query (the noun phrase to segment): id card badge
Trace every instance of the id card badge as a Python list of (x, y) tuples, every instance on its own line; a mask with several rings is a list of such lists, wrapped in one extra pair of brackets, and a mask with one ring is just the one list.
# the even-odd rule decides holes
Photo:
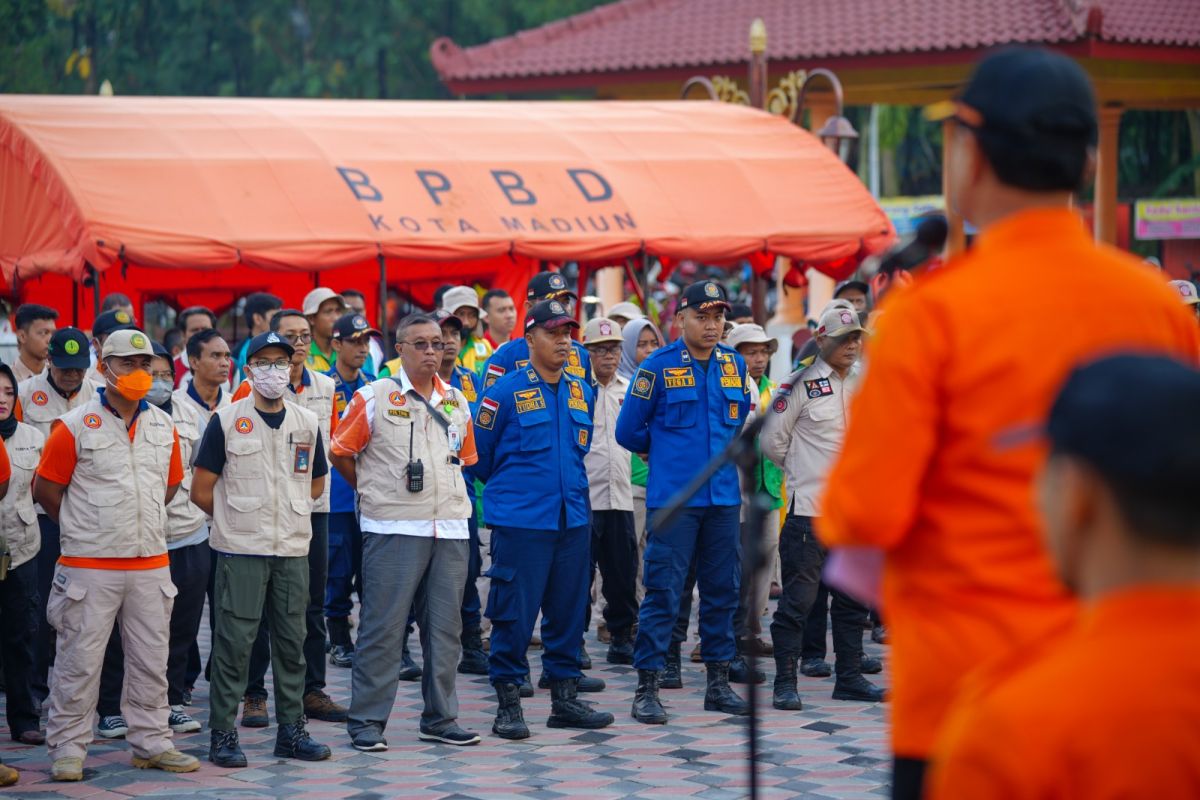
[(296, 445), (293, 469), (294, 473), (308, 473), (310, 470), (312, 446), (307, 444)]
[(462, 445), (460, 427), (453, 423), (448, 426), (447, 430), (449, 449), (452, 453), (457, 454), (461, 449)]

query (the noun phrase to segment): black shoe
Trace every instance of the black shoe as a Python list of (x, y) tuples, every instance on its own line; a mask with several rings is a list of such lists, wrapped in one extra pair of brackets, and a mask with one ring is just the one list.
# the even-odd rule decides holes
[[(659, 699), (658, 693), (660, 681), (659, 672), (652, 670), (644, 670), (638, 669), (639, 678), (632, 706), (631, 714), (634, 719), (644, 724), (664, 724), (668, 721), (668, 717)], [(678, 655), (678, 645), (675, 644), (676, 651)]]
[(464, 630), (461, 638), (462, 648), (462, 654), (457, 670), (460, 674), (487, 675), (489, 666), (487, 654), (483, 651), (481, 630), (477, 627), (470, 630)]
[(882, 660), (878, 658), (865, 656), (861, 659), (861, 672), (865, 674), (878, 674), (882, 672)]
[(408, 633), (406, 632), (402, 645), (402, 662), (399, 677), (400, 681), (414, 682), (420, 680), (422, 676), (422, 668), (414, 662), (411, 656), (408, 645)]
[[(743, 657), (739, 655), (734, 658), (730, 663), (729, 680), (734, 683), (745, 684), (749, 684), (750, 672), (749, 665)], [(755, 668), (753, 675), (755, 684), (761, 684), (765, 682), (766, 676), (762, 670)]]
[(666, 657), (666, 663), (659, 682), (659, 688), (668, 689), (679, 689), (683, 688), (681, 669), (681, 642), (671, 642)]
[(520, 685), (519, 690), (519, 696), (522, 698), (530, 698), (534, 696), (534, 688), (530, 673), (526, 672), (523, 681)]
[(548, 727), (559, 728), (599, 729), (611, 725), (614, 720), (613, 714), (596, 711), (588, 704), (578, 700), (577, 693), (578, 678), (551, 681), (552, 710), (547, 722)]
[(590, 670), (594, 667), (591, 658), (586, 649), (586, 643), (581, 643), (579, 654), (580, 670)]
[(705, 711), (719, 711), (726, 714), (741, 716), (749, 715), (749, 705), (732, 690), (729, 685), (730, 662), (708, 662), (706, 666), (707, 674), (707, 685), (704, 703)]
[(355, 749), (366, 752), (382, 752), (388, 749), (387, 741), (383, 736), (381, 731), (374, 727), (371, 727), (352, 734), (352, 745)]
[(839, 676), (836, 681), (832, 696), (835, 700), (867, 702), (872, 703), (883, 702), (886, 697), (884, 690), (867, 681), (862, 675), (857, 673), (849, 676)]
[(329, 663), (333, 666), (343, 668), (352, 668), (355, 654), (353, 646), (333, 645), (329, 654)]
[(803, 706), (797, 690), (796, 658), (792, 657), (775, 655), (776, 671), (774, 682), (772, 703), (774, 708), (781, 710), (802, 710)]
[[(606, 684), (604, 680), (587, 676), (580, 676), (578, 679), (577, 691), (584, 693), (598, 693), (605, 690)], [(544, 689), (551, 688), (551, 682), (543, 671), (540, 677), (537, 685), (539, 689)], [(533, 695), (532, 690), (529, 696)]]
[(629, 665), (633, 664), (634, 652), (633, 640), (626, 634), (614, 634), (608, 649), (606, 657), (607, 662), (611, 664)]
[(502, 738), (513, 740), (527, 739), (530, 735), (530, 731), (524, 720), (520, 702), (520, 688), (514, 683), (496, 683), (495, 688), (498, 700), (498, 709), (492, 728), (493, 733)]
[(298, 722), (287, 724), (281, 724), (278, 730), (276, 742), (273, 753), (276, 757), (285, 758), (293, 758), (304, 761), (319, 761), (328, 759), (332, 756), (329, 748), (312, 740), (306, 730), (303, 716)]
[(239, 738), (236, 730), (221, 730), (213, 729), (210, 735), (210, 748), (208, 756), (209, 761), (220, 767), (229, 768), (243, 768), (247, 766), (247, 760), (239, 744)]
[(886, 626), (881, 625), (877, 625), (872, 628), (871, 637), (872, 641), (878, 644), (887, 644), (888, 638)]
[(423, 741), (434, 741), (459, 746), (466, 746), (479, 744), (481, 740), (478, 734), (463, 729), (453, 723), (440, 732), (435, 732), (423, 729), (419, 733), (419, 739)]
[(803, 659), (800, 664), (799, 672), (807, 677), (818, 678), (824, 678), (832, 676), (832, 669), (828, 662), (818, 658), (811, 658), (809, 659)]

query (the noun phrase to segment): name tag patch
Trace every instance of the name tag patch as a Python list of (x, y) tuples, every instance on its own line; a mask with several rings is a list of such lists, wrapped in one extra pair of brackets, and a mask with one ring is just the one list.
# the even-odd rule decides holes
[[(726, 388), (741, 388), (743, 385), (743, 381), (735, 375), (731, 377), (725, 376), (721, 377), (720, 382), (721, 387)], [(736, 367), (734, 367), (735, 372), (736, 374)]]
[(410, 412), (406, 410), (402, 409), (388, 409), (387, 412), (388, 416), (392, 417), (403, 418), (410, 418)]
[(804, 381), (805, 390), (808, 398), (816, 398), (833, 395), (834, 392), (829, 379), (808, 380)]
[(691, 367), (682, 367), (678, 368), (668, 368), (664, 369), (664, 382), (667, 389), (695, 387), (695, 382), (693, 372)]
[(535, 388), (514, 392), (517, 414), (525, 413), (546, 408), (546, 404), (540, 388)]

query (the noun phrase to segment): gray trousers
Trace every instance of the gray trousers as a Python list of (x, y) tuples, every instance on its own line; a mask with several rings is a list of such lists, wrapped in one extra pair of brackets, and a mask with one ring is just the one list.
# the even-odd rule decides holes
[(384, 730), (394, 704), (401, 667), (402, 642), (410, 610), (415, 600), (424, 664), (422, 679), (423, 710), (420, 729), (439, 733), (457, 720), (458, 708), (455, 683), (461, 652), (461, 601), (468, 569), (469, 539), (438, 539), (404, 535), (363, 532), (362, 589), (359, 629), (352, 675), (352, 695), (347, 726), (350, 735), (370, 729)]

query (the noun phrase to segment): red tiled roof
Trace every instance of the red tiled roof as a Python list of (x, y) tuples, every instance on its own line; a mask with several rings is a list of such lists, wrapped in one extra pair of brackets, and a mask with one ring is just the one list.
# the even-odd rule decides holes
[(748, 52), (748, 29), (753, 18), (764, 18), (768, 34), (767, 56), (771, 61), (854, 57), (980, 49), (1003, 43), (1068, 43), (1082, 41), (1200, 47), (1200, 0), (623, 0), (465, 50), (446, 37), (433, 42), (430, 55), (441, 79), (454, 90), (468, 90), (474, 82), (602, 73), (643, 72), (745, 62)]

